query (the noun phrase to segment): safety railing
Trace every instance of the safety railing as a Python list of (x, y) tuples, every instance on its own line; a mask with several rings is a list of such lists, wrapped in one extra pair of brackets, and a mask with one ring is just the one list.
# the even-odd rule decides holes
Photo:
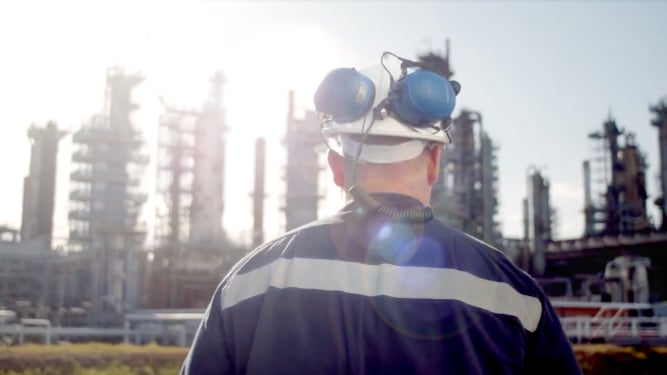
[(564, 317), (560, 319), (562, 325), (566, 335), (570, 340), (576, 343), (589, 342), (607, 342), (646, 343), (651, 342), (658, 343), (667, 342), (667, 317), (596, 317), (580, 316), (578, 317)]
[(43, 319), (23, 319), (15, 323), (0, 322), (0, 337), (6, 345), (19, 345), (28, 342), (36, 342), (48, 345), (62, 341), (108, 341), (141, 344), (149, 342), (155, 342), (165, 345), (189, 346), (193, 339), (204, 312), (198, 310), (142, 310), (126, 314), (123, 327), (108, 328), (98, 327), (71, 327), (53, 326), (49, 320)]

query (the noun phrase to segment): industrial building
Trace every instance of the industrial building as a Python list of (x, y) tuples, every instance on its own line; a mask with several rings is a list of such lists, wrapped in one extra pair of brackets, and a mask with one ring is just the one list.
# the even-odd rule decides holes
[(106, 107), (103, 113), (94, 117), (73, 134), (72, 140), (75, 148), (72, 158), (71, 188), (69, 213), (71, 250), (89, 253), (92, 257), (92, 266), (88, 271), (86, 282), (81, 282), (80, 287), (87, 286), (93, 315), (102, 324), (111, 323), (124, 311), (137, 305), (139, 295), (139, 268), (145, 258), (143, 246), (146, 228), (139, 220), (143, 204), (148, 196), (141, 189), (141, 175), (149, 160), (142, 147), (144, 141), (141, 134), (131, 120), (131, 115), (139, 106), (132, 101), (132, 90), (143, 81), (142, 75), (125, 73), (120, 67), (113, 67), (107, 71)]
[[(47, 318), (55, 325), (117, 326), (137, 309), (192, 309), (205, 307), (216, 285), (233, 264), (250, 250), (247, 246), (232, 242), (223, 227), (227, 123), (223, 103), (224, 78), (220, 72), (212, 74), (208, 98), (201, 108), (185, 108), (165, 103), (158, 124), (156, 171), (147, 170), (146, 140), (131, 119), (138, 107), (132, 100), (133, 90), (143, 81), (143, 76), (115, 67), (108, 69), (105, 109), (71, 134), (74, 148), (70, 178), (69, 243), (54, 249), (52, 235), (58, 142), (67, 135), (52, 122), (29, 130), (31, 162), (24, 184), (23, 215), (21, 229), (0, 228), (0, 308), (18, 312), (19, 316)], [(524, 204), (524, 237), (503, 239), (498, 218), (498, 173), (497, 147), (488, 133), (481, 112), (468, 108), (461, 109), (452, 120), (451, 143), (442, 155), (440, 179), (432, 190), (432, 205), (436, 218), (494, 245), (544, 284), (545, 290), (580, 299), (614, 299), (651, 301), (667, 299), (666, 207), (667, 185), (667, 104), (663, 101), (650, 107), (660, 150), (660, 192), (652, 203), (648, 198), (646, 161), (632, 133), (619, 128), (611, 116), (602, 122), (602, 128), (590, 134), (594, 155), (583, 163), (585, 231), (579, 239), (556, 240), (555, 208), (550, 201), (550, 181), (542, 170), (527, 165), (527, 186)], [(271, 192), (284, 191), (284, 231), (288, 231), (318, 218), (323, 197), (323, 146), (317, 113), (295, 109), (294, 93), (289, 92), (284, 143), (285, 156), (282, 187), (271, 186)], [(266, 141), (260, 137), (255, 143), (254, 186), (251, 194), (253, 210), (252, 248), (264, 242), (264, 203), (266, 196)], [(448, 45), (444, 56), (433, 53), (418, 56), (421, 61), (450, 78), (452, 74)], [(149, 194), (156, 197), (152, 247), (148, 248), (142, 213)], [(149, 191), (143, 180), (146, 173), (156, 173), (156, 192)], [(660, 208), (660, 224), (650, 221), (650, 203)]]
[(23, 318), (47, 318), (55, 324), (65, 325), (72, 324), (83, 324), (88, 322), (85, 306), (90, 307), (90, 293), (85, 292), (85, 287), (89, 281), (93, 257), (86, 252), (66, 254), (60, 244), (55, 249), (52, 240), (55, 188), (56, 164), (59, 142), (66, 133), (58, 128), (56, 122), (50, 122), (44, 127), (33, 125), (28, 129), (28, 137), (31, 141), (29, 171), (28, 175), (24, 180), (24, 192), (21, 230), (0, 227), (0, 308), (8, 309)]
[(59, 140), (66, 134), (52, 121), (43, 127), (32, 124), (26, 133), (30, 141), (30, 158), (28, 175), (24, 179), (22, 219), (20, 230), (4, 227), (0, 228), (0, 305), (26, 316), (45, 316), (49, 314), (50, 306), (56, 302), (57, 295), (51, 292), (51, 265), (56, 257), (57, 252), (52, 250), (52, 240), (56, 173), (57, 169), (56, 164)]
[(323, 198), (319, 191), (319, 180), (320, 174), (323, 169), (320, 160), (321, 151), (324, 150), (320, 133), (320, 119), (314, 111), (305, 111), (303, 117), (296, 117), (296, 113), (294, 101), (294, 93), (290, 91), (288, 103), (287, 128), (284, 143), (287, 154), (287, 159), (285, 169), (285, 205), (283, 209), (285, 213), (285, 230), (288, 231), (317, 219), (319, 202)]
[(254, 248), (264, 243), (264, 201), (266, 196), (265, 191), (266, 157), (266, 140), (262, 137), (256, 138), (255, 149), (254, 187), (252, 192), (253, 210), (253, 221), (252, 242), (251, 247)]
[(43, 128), (32, 125), (27, 132), (31, 143), (29, 174), (24, 180), (23, 205), (22, 213), (21, 236), (22, 240), (36, 240), (43, 241), (47, 247), (51, 247), (52, 241), (55, 188), (57, 170), (56, 159), (58, 152), (58, 146), (60, 139), (67, 133), (58, 129), (56, 122), (50, 122)]
[(528, 271), (535, 276), (542, 276), (546, 267), (545, 250), (547, 242), (552, 240), (553, 236), (553, 221), (554, 213), (551, 207), (550, 196), (550, 184), (548, 180), (538, 168), (531, 166), (528, 168), (527, 183), (527, 197), (523, 200), (524, 218), (524, 235), (523, 239), (525, 243), (518, 255), (517, 262), (523, 269)]
[[(588, 137), (596, 143), (594, 150), (597, 154), (591, 161), (584, 161), (585, 201), (585, 236), (629, 234), (640, 232), (647, 232), (653, 229), (649, 222), (646, 204), (647, 197), (645, 172), (647, 167), (644, 157), (634, 140), (634, 134), (630, 132), (626, 133), (618, 128), (615, 120), (611, 117), (604, 122), (602, 131), (591, 133)], [(597, 196), (591, 192), (597, 190)]]
[(11, 228), (0, 228), (0, 308), (10, 309), (21, 314), (34, 316), (38, 314), (44, 315), (47, 304), (47, 271), (49, 260), (51, 256), (51, 249), (47, 247), (43, 241), (32, 240), (28, 241), (20, 241), (19, 231)]
[(440, 179), (432, 191), (432, 202), (435, 216), (450, 225), (494, 245), (499, 247), (501, 237), (499, 225), (496, 219), (498, 205), (497, 192), (498, 172), (494, 145), (488, 134), (484, 132), (482, 125), (482, 117), (480, 113), (463, 109), (459, 116), (454, 119), (450, 134), (452, 142), (442, 154)]
[(222, 225), (224, 206), (223, 198), (226, 126), (222, 102), (224, 79), (220, 71), (211, 77), (211, 89), (207, 100), (202, 109), (187, 109), (166, 105), (159, 122), (156, 226), (155, 231), (155, 247), (147, 281), (152, 287), (146, 295), (146, 306), (153, 308), (174, 308), (201, 307), (207, 303), (215, 287), (225, 273), (244, 253), (245, 249), (231, 242), (224, 233)]
[[(481, 112), (463, 108), (459, 111), (459, 115), (453, 119), (449, 132), (451, 142), (441, 156), (441, 164), (440, 179), (433, 188), (431, 198), (434, 213), (437, 218), (452, 226), (498, 247), (502, 247), (502, 236), (496, 216), (498, 209), (498, 183), (497, 148), (483, 126), (483, 118)], [(432, 52), (420, 55), (418, 59), (422, 64), (450, 79), (454, 76), (450, 61), (451, 60), (449, 43), (446, 39), (444, 55)]]
[[(525, 243), (516, 245), (521, 248), (526, 270), (538, 277), (547, 291), (563, 297), (593, 301), (636, 302), (651, 302), (667, 300), (667, 279), (664, 274), (667, 269), (667, 234), (662, 228), (663, 224), (657, 225), (650, 220), (647, 207), (648, 194), (646, 184), (647, 164), (632, 132), (619, 129), (615, 119), (610, 116), (602, 123), (602, 129), (588, 135), (593, 144), (593, 158), (583, 162), (584, 186), (584, 208), (585, 228), (581, 238), (562, 240), (552, 239), (553, 220), (549, 200), (549, 184), (537, 173), (532, 174), (527, 201)], [(649, 109), (656, 115), (651, 124), (658, 127), (658, 146), (662, 153), (665, 149), (664, 127), (665, 121), (665, 109), (663, 102)], [(662, 197), (658, 197), (655, 201), (664, 217)], [(661, 160), (660, 170), (661, 182), (664, 178), (665, 163)]]
[(656, 126), (658, 133), (658, 141), (660, 162), (659, 179), (660, 194), (655, 200), (655, 205), (659, 208), (661, 215), (660, 230), (667, 233), (667, 102), (663, 100), (657, 104), (649, 108), (650, 112), (654, 115), (651, 125)]

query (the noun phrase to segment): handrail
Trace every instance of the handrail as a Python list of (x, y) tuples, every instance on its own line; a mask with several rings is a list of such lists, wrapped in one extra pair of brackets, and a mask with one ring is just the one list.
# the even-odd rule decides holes
[(568, 300), (555, 298), (551, 298), (550, 301), (553, 307), (564, 308), (570, 307), (573, 308), (586, 308), (615, 309), (638, 310), (643, 310), (653, 308), (652, 304), (648, 303), (617, 302), (604, 302), (586, 301)]
[(26, 336), (38, 336), (45, 345), (51, 345), (53, 339), (82, 338), (91, 339), (98, 338), (112, 338), (119, 339), (126, 343), (133, 343), (137, 344), (141, 343), (143, 339), (147, 337), (153, 340), (160, 339), (164, 341), (169, 341), (173, 344), (181, 346), (187, 346), (194, 335), (197, 326), (188, 324), (162, 325), (155, 324), (160, 327), (157, 330), (150, 327), (140, 325), (133, 328), (127, 326), (123, 328), (79, 327), (70, 327), (12, 324), (0, 324), (0, 336), (5, 336), (14, 337), (16, 343), (23, 344)]
[(560, 318), (561, 324), (566, 335), (569, 339), (579, 342), (601, 339), (608, 342), (619, 339), (634, 339), (643, 340), (654, 339), (667, 341), (667, 317), (614, 317), (610, 318), (602, 317), (592, 317), (582, 316), (580, 317), (566, 317)]

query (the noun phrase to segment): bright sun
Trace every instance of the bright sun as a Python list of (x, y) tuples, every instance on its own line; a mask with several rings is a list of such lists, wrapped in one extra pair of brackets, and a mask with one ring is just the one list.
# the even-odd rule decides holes
[[(282, 133), (284, 127), (276, 127), (276, 121), (283, 125), (287, 106), (287, 92), (294, 89), (297, 107), (312, 108), (312, 96), (319, 82), (340, 56), (330, 47), (335, 44), (331, 37), (323, 30), (315, 25), (299, 24), (273, 24), (259, 28), (255, 33), (233, 58), (229, 70), (227, 103), (230, 119), (238, 118), (239, 122), (248, 118), (248, 114), (252, 113), (252, 128), (267, 136), (275, 136)], [(240, 132), (244, 129), (234, 129)]]

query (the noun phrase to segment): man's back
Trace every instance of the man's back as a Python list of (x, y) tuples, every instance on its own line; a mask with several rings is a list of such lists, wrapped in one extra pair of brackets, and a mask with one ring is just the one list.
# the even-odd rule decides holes
[[(225, 279), (216, 293), (184, 367), (184, 372), (194, 374), (219, 373), (401, 373), (508, 374), (538, 372), (577, 373), (578, 369), (570, 347), (548, 302), (530, 277), (515, 267), (498, 251), (435, 220), (419, 224), (409, 224), (366, 214), (362, 207), (350, 204), (337, 215), (294, 231), (258, 249), (242, 261)], [(382, 194), (377, 196), (397, 206), (415, 206), (415, 200), (406, 196)]]

